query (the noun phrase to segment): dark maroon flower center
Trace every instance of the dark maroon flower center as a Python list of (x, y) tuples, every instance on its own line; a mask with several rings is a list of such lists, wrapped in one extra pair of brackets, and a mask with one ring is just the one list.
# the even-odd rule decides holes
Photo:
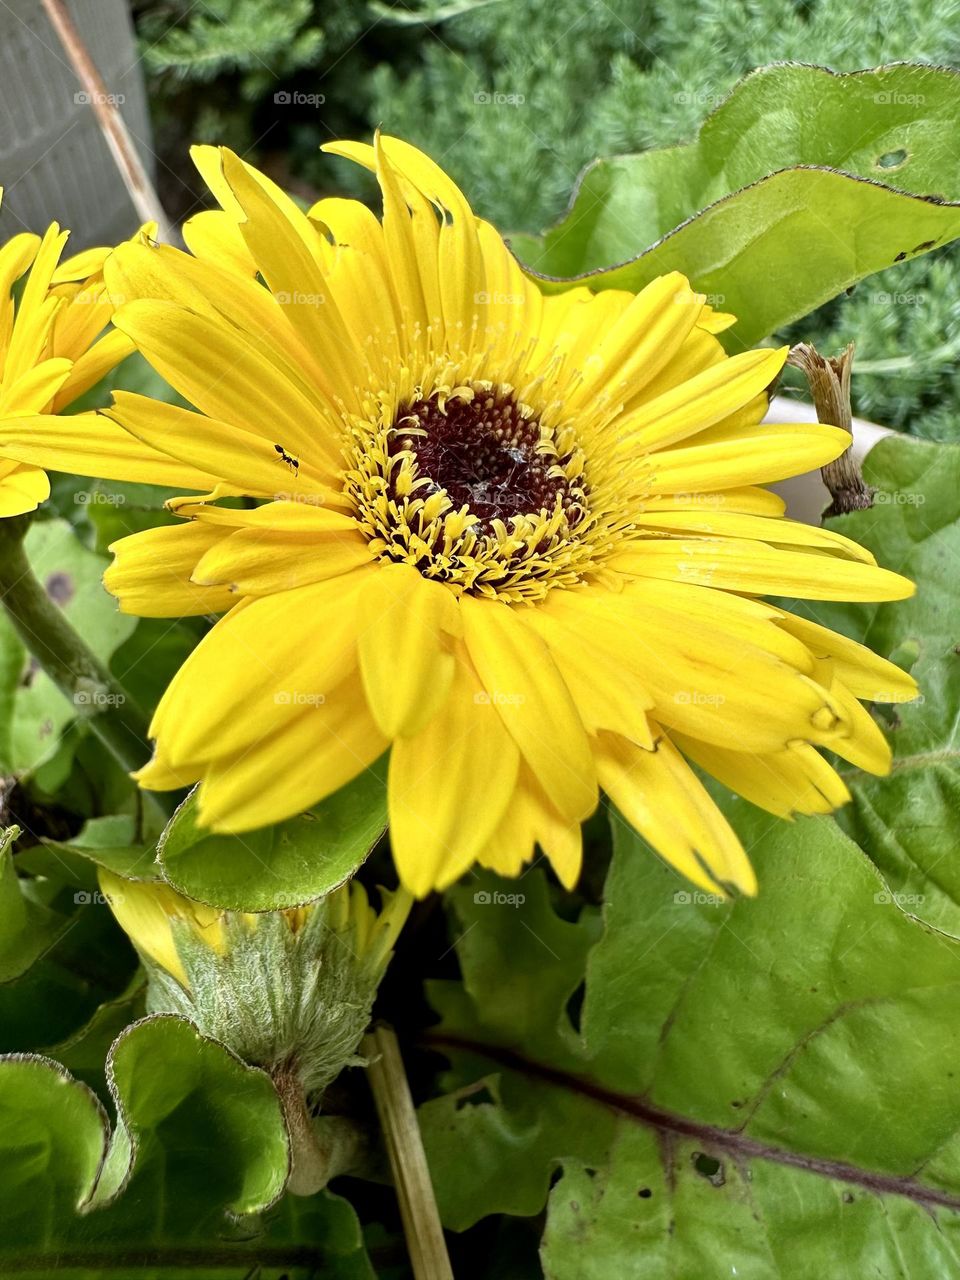
[(537, 416), (523, 416), (513, 394), (477, 388), (473, 400), (448, 399), (441, 410), (435, 394), (400, 407), (389, 447), (391, 457), (408, 450), (416, 455), (418, 478), (428, 477), (432, 487), (421, 486), (416, 494), (423, 499), (440, 490), (445, 490), (455, 510), (465, 506), (478, 518), (477, 532), (490, 533), (493, 521), (499, 518), (508, 526), (512, 516), (537, 514), (542, 510), (553, 511), (558, 494), (566, 506), (572, 499), (570, 482), (556, 472), (557, 464), (568, 461), (540, 448), (542, 427)]

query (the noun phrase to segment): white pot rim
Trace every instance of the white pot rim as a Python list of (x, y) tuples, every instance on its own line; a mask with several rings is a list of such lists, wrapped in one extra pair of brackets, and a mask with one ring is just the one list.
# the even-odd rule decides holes
[[(830, 494), (823, 483), (819, 469), (770, 486), (787, 502), (787, 514), (790, 518), (814, 525), (820, 525), (823, 511), (831, 501)], [(785, 396), (773, 396), (765, 421), (781, 423), (815, 423), (818, 419), (813, 405)], [(896, 434), (892, 429), (855, 417), (852, 421), (853, 455), (860, 464), (878, 441), (886, 436)]]

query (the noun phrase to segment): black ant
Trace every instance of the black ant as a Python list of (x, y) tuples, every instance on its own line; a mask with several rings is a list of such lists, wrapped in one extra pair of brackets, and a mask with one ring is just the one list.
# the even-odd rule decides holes
[(274, 448), (282, 461), (288, 465), (295, 474), (298, 474), (300, 464), (299, 460), (288, 454), (281, 444), (275, 444)]

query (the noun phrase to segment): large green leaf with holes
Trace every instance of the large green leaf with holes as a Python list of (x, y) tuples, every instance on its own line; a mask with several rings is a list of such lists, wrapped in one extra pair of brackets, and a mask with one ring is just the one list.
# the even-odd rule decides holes
[(637, 290), (665, 271), (680, 270), (720, 308), (740, 318), (729, 339), (733, 346), (748, 345), (810, 311), (872, 273), (960, 237), (960, 158), (952, 142), (960, 125), (960, 76), (952, 70), (902, 64), (842, 76), (814, 67), (789, 64), (762, 68), (746, 78), (705, 122), (695, 142), (682, 146), (599, 160), (583, 174), (568, 215), (540, 241), (518, 238), (515, 249), (536, 275), (569, 278), (588, 274), (591, 287)]
[(854, 799), (838, 816), (843, 826), (874, 859), (903, 907), (960, 937), (960, 591), (960, 446), (927, 443), (893, 436), (876, 445), (865, 462), (865, 479), (876, 490), (873, 508), (832, 520), (829, 524), (869, 547), (882, 563), (914, 579), (918, 592), (909, 600), (881, 606), (820, 603), (804, 605), (804, 611), (825, 624), (865, 641), (870, 647), (910, 668), (922, 691), (917, 702), (894, 708), (879, 708), (895, 753), (891, 777), (879, 779), (848, 766), (841, 768)]
[(451, 893), (464, 984), (435, 984), (431, 997), (444, 1018), (429, 1040), (452, 1061), (447, 1095), (420, 1108), (429, 1157), (445, 1221), (459, 1230), (492, 1211), (529, 1215), (549, 1206), (541, 1256), (550, 1280), (650, 1280), (678, 1276), (730, 1276), (758, 1280), (836, 1275), (931, 1278), (952, 1274), (960, 1244), (960, 944), (912, 918), (892, 902), (877, 869), (829, 818), (783, 823), (737, 800), (728, 811), (758, 867), (760, 897), (723, 904), (686, 886), (618, 819), (599, 942), (593, 917), (571, 922), (558, 917), (536, 872), (523, 880), (523, 903), (499, 906), (493, 891), (516, 892), (517, 885), (488, 882)]

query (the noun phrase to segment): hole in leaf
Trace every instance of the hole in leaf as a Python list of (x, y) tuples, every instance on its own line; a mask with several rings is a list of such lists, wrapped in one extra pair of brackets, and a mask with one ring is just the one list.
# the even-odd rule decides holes
[(908, 153), (906, 149), (901, 148), (883, 154), (878, 157), (875, 162), (875, 167), (887, 170), (898, 168), (908, 159)]
[(586, 989), (585, 981), (581, 981), (569, 998), (566, 1005), (566, 1010), (574, 1031), (579, 1034), (581, 1030), (581, 1019)]
[(459, 1111), (469, 1106), (490, 1105), (496, 1103), (496, 1099), (485, 1082), (481, 1081), (462, 1090), (456, 1099), (456, 1110)]
[(725, 1181), (723, 1166), (720, 1160), (703, 1152), (695, 1152), (692, 1158), (695, 1171), (716, 1186), (723, 1186)]
[(645, 1187), (639, 1190), (638, 1193), (639, 1198), (648, 1199), (652, 1197), (652, 1189)]

